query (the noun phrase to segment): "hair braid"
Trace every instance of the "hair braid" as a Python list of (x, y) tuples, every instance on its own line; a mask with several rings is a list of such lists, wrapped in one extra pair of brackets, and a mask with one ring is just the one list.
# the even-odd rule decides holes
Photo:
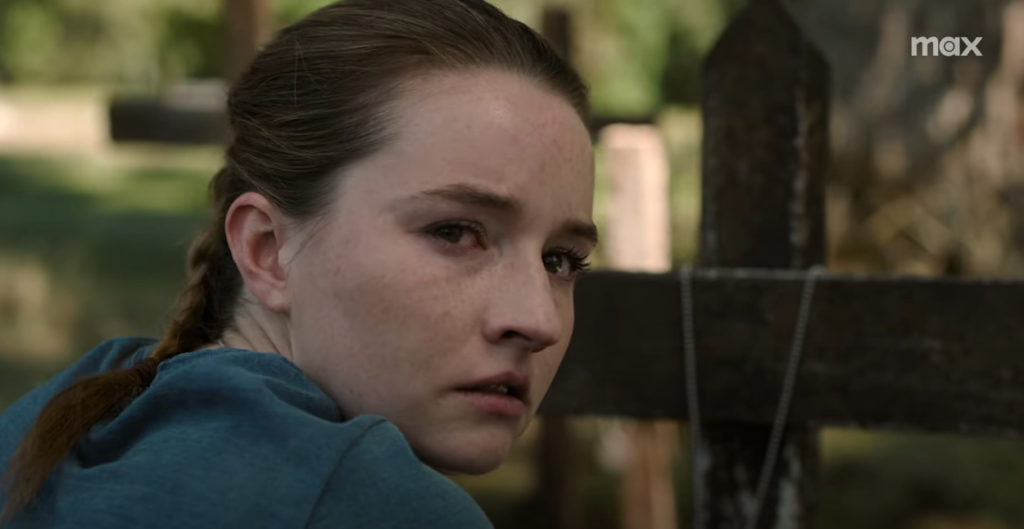
[(9, 494), (0, 519), (0, 523), (6, 522), (18, 511), (29, 503), (46, 482), (50, 473), (75, 445), (79, 438), (95, 424), (105, 419), (114, 417), (124, 408), (128, 400), (140, 392), (154, 379), (159, 362), (156, 358), (149, 357), (129, 368), (91, 377), (74, 384), (56, 395), (48, 402), (40, 414), (51, 418), (47, 421), (35, 421), (18, 447), (3, 477), (3, 483), (7, 485)]
[[(16, 450), (2, 480), (10, 493), (0, 518), (0, 523), (7, 521), (34, 498), (59, 462), (91, 427), (102, 420), (115, 417), (155, 379), (160, 363), (182, 353), (190, 351), (217, 340), (230, 322), (230, 312), (241, 281), (231, 258), (224, 231), (226, 196), (221, 194), (215, 201), (215, 217), (194, 241), (188, 256), (188, 284), (180, 296), (178, 313), (171, 321), (164, 336), (148, 357), (129, 368), (96, 375), (73, 384), (52, 398), (39, 414), (48, 420), (36, 420)], [(216, 195), (225, 184), (231, 184), (231, 173), (225, 167), (211, 181), (211, 193)]]
[(189, 251), (187, 285), (179, 297), (177, 314), (173, 317), (163, 337), (154, 349), (152, 356), (162, 361), (217, 341), (230, 323), (234, 304), (240, 284), (240, 278), (231, 257), (224, 231), (224, 216), (222, 212), (194, 241)]

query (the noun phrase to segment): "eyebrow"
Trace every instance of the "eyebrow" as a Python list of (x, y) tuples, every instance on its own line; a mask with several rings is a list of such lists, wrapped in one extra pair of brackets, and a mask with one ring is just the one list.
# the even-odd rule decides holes
[(597, 246), (599, 241), (599, 237), (597, 228), (592, 222), (576, 220), (568, 220), (561, 227), (560, 232), (573, 236), (583, 238), (590, 242), (593, 246)]
[(437, 198), (460, 203), (466, 205), (499, 210), (511, 213), (521, 213), (524, 208), (522, 202), (513, 197), (502, 195), (468, 184), (452, 184), (450, 185), (425, 191), (413, 196), (412, 198), (424, 197), (431, 198)]
[[(513, 214), (521, 214), (525, 208), (523, 203), (517, 198), (500, 194), (470, 184), (459, 183), (428, 190), (407, 197), (411, 200), (426, 198), (431, 199), (440, 199), (475, 207), (497, 210)], [(561, 233), (585, 239), (596, 246), (599, 240), (598, 230), (593, 222), (576, 219), (569, 219), (562, 223), (559, 229)]]

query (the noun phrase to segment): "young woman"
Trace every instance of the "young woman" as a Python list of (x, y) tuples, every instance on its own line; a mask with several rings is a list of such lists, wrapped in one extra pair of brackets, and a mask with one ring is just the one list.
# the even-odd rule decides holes
[(103, 343), (66, 371), (23, 398), (0, 416), (0, 465), (6, 466), (7, 487), (1, 495), (7, 527), (172, 528), (201, 527), (291, 528), (488, 527), (485, 515), (444, 473), (481, 474), (497, 468), (536, 410), (561, 362), (573, 328), (573, 285), (597, 239), (591, 219), (593, 176), (586, 90), (580, 79), (537, 34), (481, 0), (349, 0), (323, 8), (278, 35), (231, 90), (228, 109), (235, 134), (223, 168), (212, 180), (213, 221), (194, 243), (180, 309), (160, 341), (120, 338)]

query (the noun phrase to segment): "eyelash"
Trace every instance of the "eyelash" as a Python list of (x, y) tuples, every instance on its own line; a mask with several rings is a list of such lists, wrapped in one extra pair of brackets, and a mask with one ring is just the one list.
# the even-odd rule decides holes
[[(575, 249), (566, 247), (556, 247), (545, 253), (543, 257), (554, 255), (564, 257), (570, 269), (570, 279), (574, 279), (590, 270), (590, 264), (587, 260), (587, 256)], [(479, 239), (486, 235), (483, 227), (476, 223), (465, 221), (448, 221), (434, 225), (426, 229), (428, 234), (446, 245), (454, 246), (457, 244), (449, 241), (439, 234), (443, 230), (457, 229), (462, 230), (467, 230)]]
[(590, 264), (587, 260), (587, 256), (583, 255), (577, 250), (571, 248), (557, 247), (547, 254), (549, 255), (556, 254), (564, 257), (569, 264), (571, 277), (577, 277), (588, 272), (590, 268)]

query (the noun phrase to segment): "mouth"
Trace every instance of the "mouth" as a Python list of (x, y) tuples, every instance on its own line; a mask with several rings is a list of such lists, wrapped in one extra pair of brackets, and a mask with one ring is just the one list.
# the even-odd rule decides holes
[(472, 404), (486, 412), (494, 414), (512, 417), (522, 417), (528, 409), (529, 381), (526, 376), (513, 373), (505, 373), (494, 377), (480, 380), (457, 389), (458, 393), (462, 395)]
[(461, 388), (460, 391), (475, 392), (509, 397), (525, 401), (521, 387), (507, 384), (489, 384), (482, 386)]

